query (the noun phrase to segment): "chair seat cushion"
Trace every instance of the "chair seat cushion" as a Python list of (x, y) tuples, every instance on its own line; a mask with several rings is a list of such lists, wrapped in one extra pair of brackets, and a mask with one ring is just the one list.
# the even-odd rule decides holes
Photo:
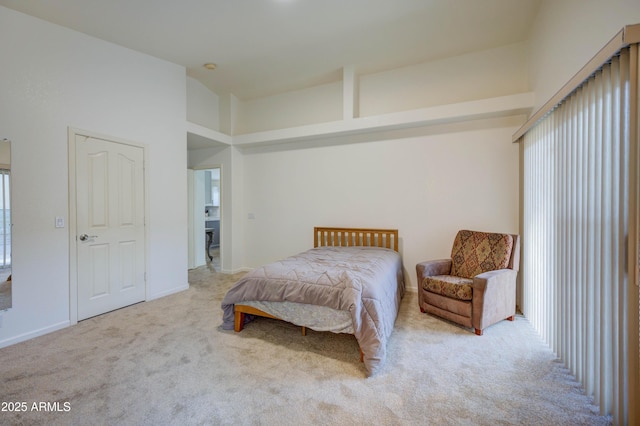
[(433, 276), (425, 277), (422, 284), (424, 290), (444, 296), (460, 300), (468, 301), (472, 300), (472, 289), (473, 279), (472, 279), (449, 275), (439, 275)]

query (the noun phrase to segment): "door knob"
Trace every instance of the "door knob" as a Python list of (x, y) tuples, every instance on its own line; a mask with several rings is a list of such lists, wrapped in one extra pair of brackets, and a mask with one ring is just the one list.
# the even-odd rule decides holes
[(86, 241), (91, 239), (96, 238), (99, 236), (95, 235), (90, 236), (86, 234), (81, 234), (79, 237), (80, 241)]

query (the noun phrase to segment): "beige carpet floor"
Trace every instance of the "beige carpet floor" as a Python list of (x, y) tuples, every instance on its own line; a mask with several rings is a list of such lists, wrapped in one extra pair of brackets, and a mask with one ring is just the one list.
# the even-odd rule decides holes
[[(0, 424), (51, 425), (311, 425), (610, 425), (610, 417), (601, 417), (579, 385), (538, 337), (527, 320), (520, 315), (514, 322), (504, 321), (485, 330), (482, 336), (419, 312), (414, 291), (405, 297), (388, 348), (388, 360), (382, 372), (367, 379), (353, 336), (309, 331), (305, 338), (297, 327), (276, 320), (260, 319), (248, 324), (242, 333), (222, 331), (220, 302), (226, 291), (240, 275), (222, 275), (207, 265), (189, 272), (190, 290), (83, 321), (78, 325), (0, 350)], [(25, 403), (26, 411), (10, 412), (8, 403)]]

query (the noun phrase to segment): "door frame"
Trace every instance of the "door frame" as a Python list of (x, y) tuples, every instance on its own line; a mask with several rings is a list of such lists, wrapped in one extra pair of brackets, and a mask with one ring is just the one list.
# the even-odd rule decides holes
[[(69, 244), (69, 321), (71, 326), (78, 323), (78, 290), (77, 249), (78, 245), (76, 232), (77, 222), (76, 153), (76, 136), (83, 136), (141, 148), (143, 152), (143, 160), (144, 224), (144, 276), (147, 277), (149, 249), (147, 225), (149, 221), (148, 174), (147, 160), (148, 156), (148, 146), (116, 137), (70, 127), (68, 127), (68, 134), (69, 208), (68, 230)], [(147, 280), (145, 277), (145, 302), (149, 297)]]
[[(220, 217), (219, 245), (220, 261), (220, 272), (224, 271), (223, 264), (224, 251), (223, 244), (223, 232), (222, 228), (223, 218), (223, 205), (224, 201), (223, 178), (224, 172), (222, 164), (217, 163), (212, 165), (199, 165), (196, 167), (188, 167), (188, 169), (195, 171), (193, 172), (215, 169), (220, 169), (220, 203), (219, 207)], [(189, 218), (194, 217), (193, 212), (196, 206), (194, 205), (193, 200), (188, 200), (188, 212)], [(198, 247), (196, 246), (194, 241), (191, 241), (191, 234), (188, 239), (188, 250), (198, 250)]]

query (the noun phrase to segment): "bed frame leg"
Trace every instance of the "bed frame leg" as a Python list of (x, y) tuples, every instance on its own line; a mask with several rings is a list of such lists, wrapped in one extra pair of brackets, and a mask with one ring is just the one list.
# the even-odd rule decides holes
[(301, 330), (302, 336), (306, 336), (306, 328), (305, 326), (301, 326)]
[(364, 360), (364, 354), (361, 348), (359, 348), (360, 356), (360, 362), (362, 362), (363, 364)]
[(234, 314), (234, 332), (238, 332), (242, 331), (244, 324), (245, 318), (245, 314), (241, 312), (236, 311)]

